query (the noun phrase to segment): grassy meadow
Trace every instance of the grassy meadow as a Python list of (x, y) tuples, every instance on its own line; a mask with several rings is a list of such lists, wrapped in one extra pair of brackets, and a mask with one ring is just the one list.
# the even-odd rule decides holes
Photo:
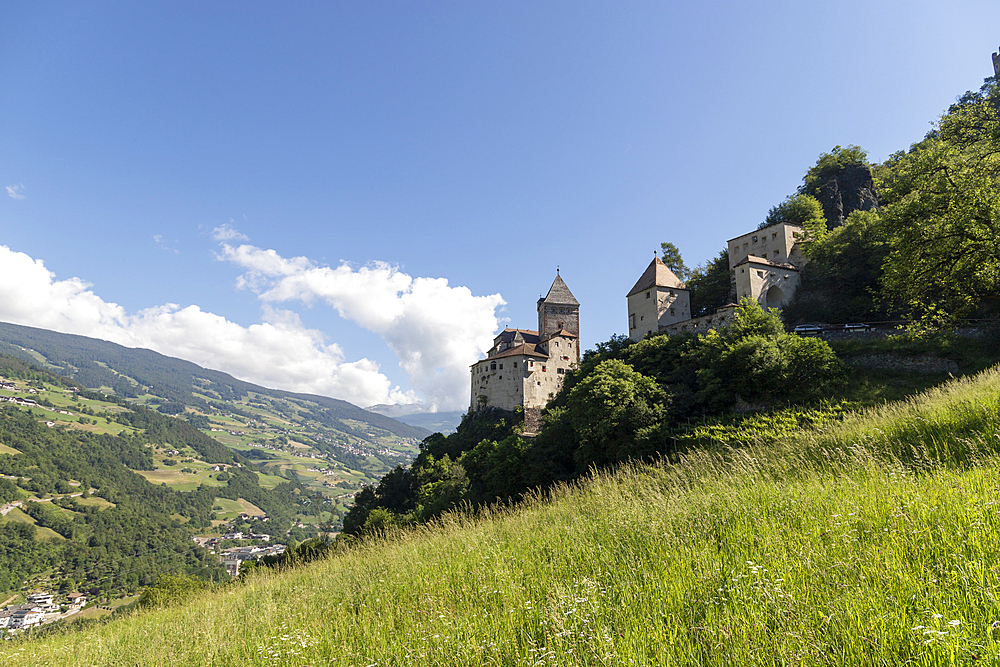
[(1000, 663), (1000, 372), (993, 370), (971, 379), (957, 380), (903, 403), (891, 404), (796, 432), (776, 442), (696, 449), (672, 464), (628, 466), (510, 508), (495, 509), (478, 516), (449, 515), (436, 525), (383, 537), (311, 565), (284, 571), (263, 571), (172, 606), (31, 640), (0, 643), (0, 662), (23, 665), (379, 665), (967, 665)]

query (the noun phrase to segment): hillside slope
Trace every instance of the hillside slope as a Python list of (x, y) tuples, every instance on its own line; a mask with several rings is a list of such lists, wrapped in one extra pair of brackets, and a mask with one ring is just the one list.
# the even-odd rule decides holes
[(39, 638), (28, 645), (0, 643), (0, 657), (26, 665), (127, 664), (131, 665), (638, 664), (772, 665), (777, 664), (993, 664), (1000, 656), (996, 635), (998, 579), (994, 565), (1000, 558), (1000, 461), (995, 434), (1000, 430), (1000, 369), (957, 381), (906, 402), (894, 404), (765, 446), (695, 450), (672, 466), (627, 466), (621, 472), (556, 490), (551, 497), (469, 519), (449, 514), (438, 524), (379, 539), (306, 567), (278, 572), (268, 570), (173, 607), (138, 614), (103, 626)]
[(207, 397), (219, 400), (237, 400), (253, 393), (280, 399), (291, 398), (315, 403), (331, 414), (335, 419), (361, 422), (405, 438), (422, 438), (430, 434), (428, 430), (403, 423), (391, 418), (364, 410), (348, 402), (328, 397), (269, 389), (237, 379), (223, 372), (206, 369), (187, 361), (166, 356), (150, 350), (126, 347), (102, 340), (7, 323), (0, 323), (0, 351), (43, 366), (88, 388), (106, 387), (125, 397), (135, 397), (146, 392), (186, 405), (204, 405)]

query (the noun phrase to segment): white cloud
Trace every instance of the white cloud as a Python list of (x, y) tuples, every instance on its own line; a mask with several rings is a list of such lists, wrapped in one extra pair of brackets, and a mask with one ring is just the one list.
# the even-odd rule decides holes
[(318, 265), (304, 257), (286, 258), (273, 251), (247, 245), (232, 246), (223, 242), (220, 258), (237, 264), (248, 271), (236, 281), (239, 286), (251, 289), (267, 304), (298, 300), (310, 305), (318, 300), (332, 306), (340, 315), (381, 336), (400, 360), (400, 365), (409, 377), (411, 386), (422, 395), (429, 409), (452, 410), (468, 406), (469, 368), (491, 344), (498, 325), (496, 309), (505, 303), (500, 295), (474, 296), (467, 287), (451, 287), (444, 278), (413, 278), (383, 261), (355, 269), (345, 262), (334, 268)]
[(154, 241), (158, 247), (166, 252), (169, 252), (173, 254), (180, 254), (180, 251), (176, 248), (169, 245), (162, 235), (157, 234), (152, 237)]
[(15, 185), (7, 185), (6, 190), (9, 196), (17, 200), (21, 200), (25, 199), (25, 195), (21, 193), (25, 190), (23, 184), (17, 184)]
[[(235, 229), (229, 224), (224, 224), (213, 229), (213, 238), (218, 241), (238, 241), (245, 242), (249, 240), (249, 238)], [(229, 222), (233, 222), (232, 217)]]
[(348, 362), (337, 344), (326, 344), (322, 333), (305, 327), (295, 313), (265, 307), (262, 323), (245, 327), (192, 305), (186, 307), (170, 304), (149, 308), (130, 315), (119, 305), (105, 301), (91, 291), (89, 284), (78, 278), (60, 280), (39, 261), (0, 244), (0, 321), (9, 322), (99, 338), (132, 347), (143, 347), (229, 373), (239, 378), (270, 387), (333, 396), (363, 406), (379, 403), (413, 403), (418, 401), (416, 394), (393, 386), (374, 361), (364, 359)]

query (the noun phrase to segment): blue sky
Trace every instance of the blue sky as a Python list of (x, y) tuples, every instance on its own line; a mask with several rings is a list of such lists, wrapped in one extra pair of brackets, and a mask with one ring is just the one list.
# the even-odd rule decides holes
[(858, 144), (877, 162), (917, 141), (955, 98), (993, 73), (989, 54), (1000, 46), (1000, 4), (993, 2), (846, 2), (835, 3), (330, 2), (3, 3), (0, 41), (0, 232), (0, 320), (101, 337), (181, 357), (270, 386), (329, 394), (357, 403), (416, 402), (426, 409), (462, 409), (468, 402), (468, 368), (504, 324), (534, 328), (536, 298), (549, 287), (557, 266), (580, 302), (583, 347), (626, 332), (625, 295), (663, 240), (676, 243), (690, 267), (715, 256), (727, 239), (754, 228), (772, 207), (793, 191), (819, 155), (837, 145)]

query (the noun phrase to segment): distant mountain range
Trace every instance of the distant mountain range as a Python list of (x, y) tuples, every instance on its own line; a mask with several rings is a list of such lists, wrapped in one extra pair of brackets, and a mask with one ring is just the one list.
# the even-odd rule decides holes
[(403, 438), (421, 439), (432, 433), (427, 428), (364, 409), (345, 401), (323, 396), (270, 389), (237, 379), (223, 372), (207, 369), (187, 361), (166, 356), (147, 349), (129, 348), (113, 343), (92, 338), (7, 323), (0, 323), (0, 351), (41, 366), (86, 388), (109, 390), (122, 397), (131, 398), (151, 394), (179, 406), (207, 407), (212, 401), (238, 401), (252, 392), (277, 399), (292, 399), (311, 402), (319, 406), (332, 421), (346, 420), (360, 422)]
[(414, 412), (412, 405), (396, 405), (378, 404), (366, 408), (366, 410), (386, 416), (411, 425), (428, 429), (433, 432), (440, 432), (446, 434), (454, 432), (457, 428), (462, 418), (466, 413), (462, 411), (434, 412)]

